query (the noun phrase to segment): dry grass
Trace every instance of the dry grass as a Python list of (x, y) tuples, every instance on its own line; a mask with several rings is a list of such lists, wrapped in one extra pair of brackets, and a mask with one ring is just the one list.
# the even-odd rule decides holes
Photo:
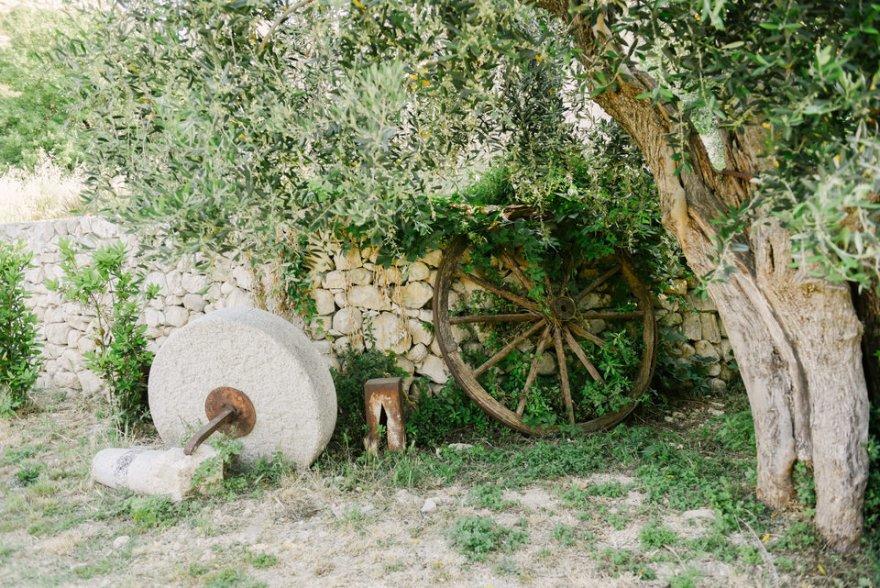
[(69, 216), (79, 202), (79, 197), (83, 187), (83, 179), (79, 173), (71, 173), (55, 164), (51, 158), (43, 156), (31, 172), (16, 168), (8, 169), (0, 178), (0, 223), (17, 222), (52, 219)]

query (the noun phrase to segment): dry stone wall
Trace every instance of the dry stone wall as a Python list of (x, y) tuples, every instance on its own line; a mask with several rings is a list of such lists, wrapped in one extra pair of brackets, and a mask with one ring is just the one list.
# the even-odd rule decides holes
[[(330, 251), (325, 264), (313, 277), (313, 296), (317, 313), (306, 327), (320, 353), (334, 366), (336, 355), (348, 348), (359, 350), (369, 347), (396, 353), (400, 365), (410, 373), (423, 376), (439, 387), (450, 378), (433, 334), (431, 304), (435, 276), (442, 254), (437, 250), (416, 261), (385, 267), (376, 263), (376, 250)], [(46, 280), (61, 277), (59, 247), (60, 239), (69, 239), (79, 246), (91, 248), (121, 240), (136, 252), (137, 240), (113, 224), (97, 217), (79, 217), (61, 220), (0, 225), (0, 240), (21, 241), (34, 253), (34, 266), (25, 276), (27, 288), (32, 292), (31, 303), (40, 321), (45, 363), (38, 385), (96, 393), (101, 390), (101, 381), (84, 366), (84, 354), (95, 347), (90, 335), (97, 319), (78, 304), (66, 302), (46, 287)], [(272, 290), (268, 273), (257, 279), (247, 267), (224, 260), (215, 261), (207, 272), (196, 269), (193, 259), (184, 259), (172, 264), (151, 263), (146, 265), (146, 282), (158, 284), (161, 296), (150, 302), (143, 315), (151, 347), (156, 350), (172, 331), (213, 310), (233, 306), (267, 306), (266, 298), (258, 293)], [(681, 280), (668, 295), (659, 296), (657, 312), (661, 325), (681, 330), (682, 338), (674, 351), (685, 358), (700, 356), (707, 365), (711, 387), (721, 390), (731, 377), (732, 350), (710, 301), (691, 295), (687, 281)], [(474, 286), (458, 282), (450, 294), (451, 303)], [(270, 311), (276, 305), (268, 301)]]

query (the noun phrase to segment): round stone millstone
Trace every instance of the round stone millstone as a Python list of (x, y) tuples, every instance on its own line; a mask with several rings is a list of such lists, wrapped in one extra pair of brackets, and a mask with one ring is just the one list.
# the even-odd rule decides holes
[(335, 428), (337, 408), (335, 388), (325, 361), (302, 331), (282, 318), (262, 310), (242, 307), (234, 307), (215, 311), (173, 332), (156, 354), (150, 371), (148, 388), (150, 412), (159, 434), (166, 443), (181, 445), (206, 422), (205, 399), (217, 387), (230, 387), (242, 391), (252, 401), (256, 414), (256, 422), (252, 431), (240, 439), (243, 444), (242, 458), (250, 462), (260, 457), (270, 457), (279, 452), (302, 468), (308, 467), (324, 449)]

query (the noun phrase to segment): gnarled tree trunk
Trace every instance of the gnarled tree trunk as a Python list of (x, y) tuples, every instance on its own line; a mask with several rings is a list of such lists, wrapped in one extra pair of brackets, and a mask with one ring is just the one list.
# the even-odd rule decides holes
[[(867, 442), (868, 404), (860, 345), (861, 331), (849, 289), (793, 269), (789, 234), (775, 223), (767, 221), (751, 226), (740, 243), (742, 251), (730, 252), (723, 261), (732, 267), (726, 280), (711, 282), (708, 289), (726, 329), (746, 387), (755, 424), (758, 468), (757, 496), (771, 507), (784, 509), (793, 498), (792, 467), (799, 460), (813, 467), (817, 496), (816, 525), (831, 546), (842, 551), (856, 546), (861, 535), (863, 494), (867, 478)], [(712, 223), (729, 209), (750, 201), (752, 186), (747, 179), (761, 170), (760, 132), (753, 129), (723, 137), (729, 173), (718, 173), (711, 165), (704, 146), (692, 128), (682, 129), (665, 107), (636, 97), (651, 90), (653, 83), (643, 72), (620, 72), (615, 86), (595, 97), (595, 101), (634, 138), (651, 169), (658, 188), (664, 225), (677, 239), (691, 268), (699, 275), (706, 275), (717, 267)], [(568, 1), (540, 1), (540, 5), (565, 22), (582, 50), (585, 63), (592, 59), (602, 28), (568, 12)], [(691, 142), (685, 147), (692, 166), (677, 173), (671, 137), (680, 136), (683, 130)]]

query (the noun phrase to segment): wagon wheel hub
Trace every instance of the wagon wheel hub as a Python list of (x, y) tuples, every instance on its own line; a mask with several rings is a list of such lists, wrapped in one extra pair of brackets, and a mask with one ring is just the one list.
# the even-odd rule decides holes
[(577, 307), (576, 303), (571, 297), (565, 296), (561, 296), (554, 299), (551, 304), (551, 307), (553, 314), (558, 322), (565, 323), (575, 320), (577, 313)]

